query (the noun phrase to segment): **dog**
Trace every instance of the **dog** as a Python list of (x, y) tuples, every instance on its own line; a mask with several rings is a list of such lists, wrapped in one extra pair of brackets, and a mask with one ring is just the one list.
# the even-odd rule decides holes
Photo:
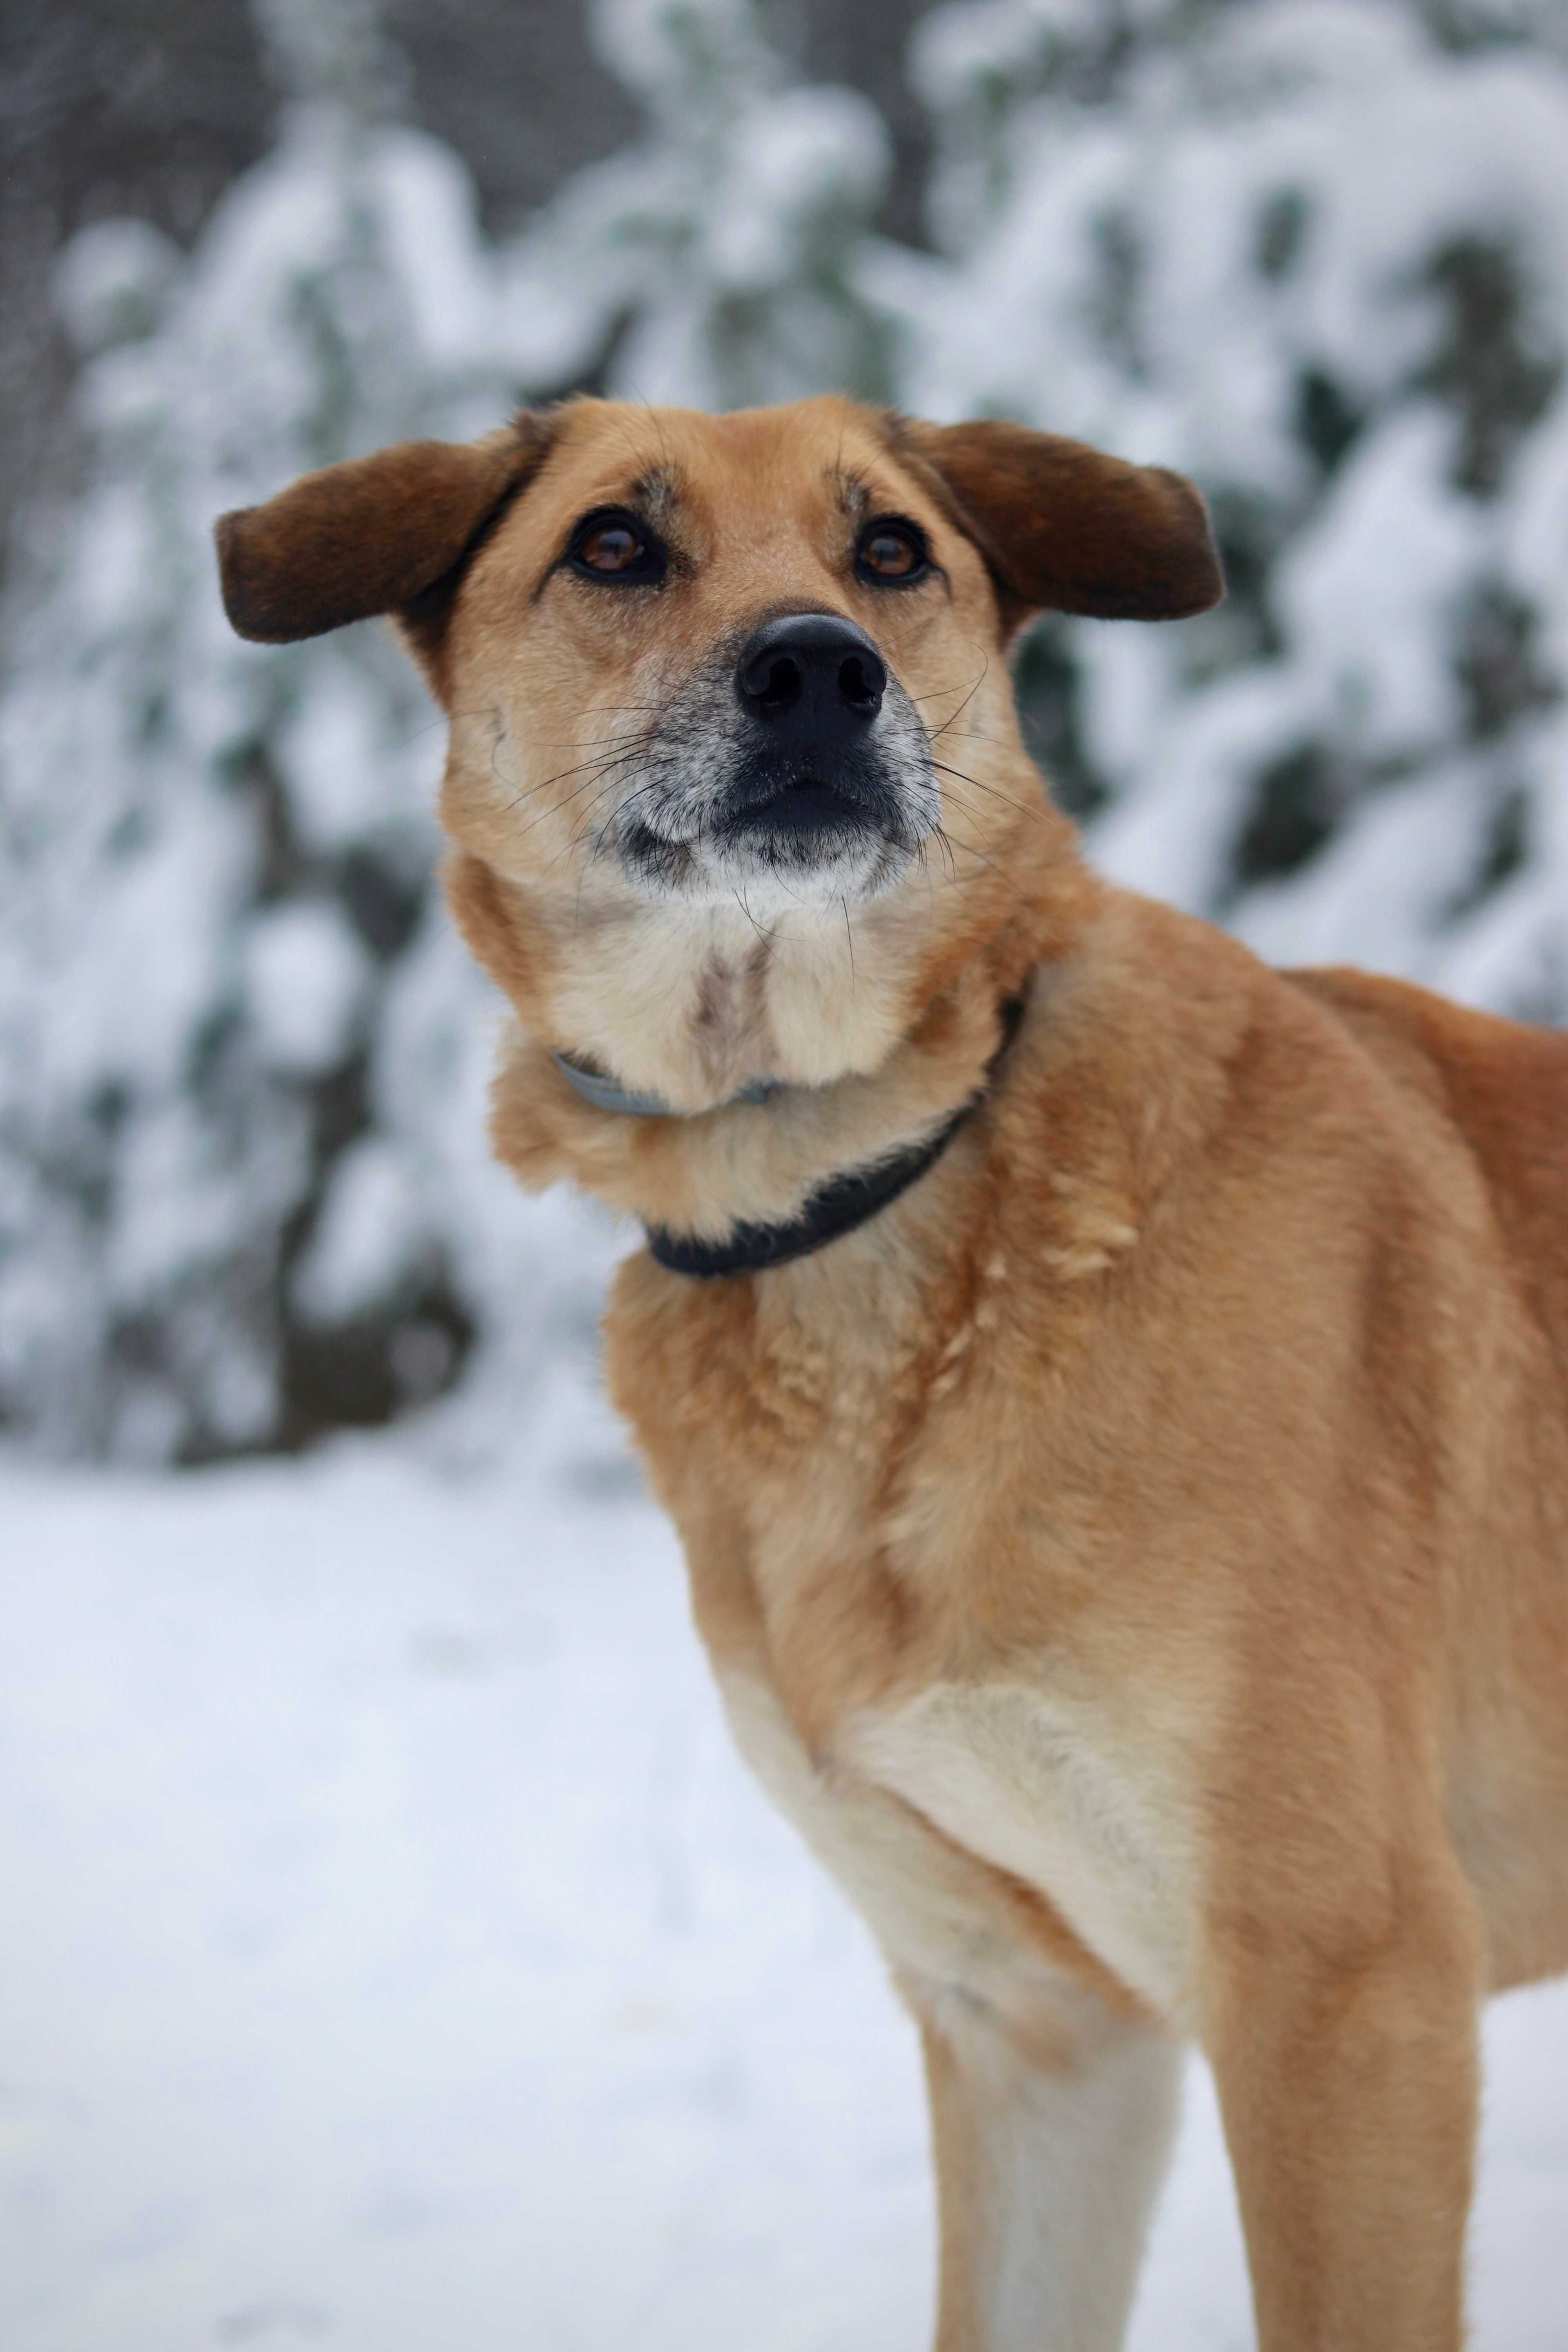
[(389, 614), (451, 721), (442, 804), (454, 918), (516, 1012), (494, 1097), (495, 1148), (529, 1188), (569, 1177), (647, 1230), (616, 1279), (605, 1326), (610, 1387), (686, 1546), (697, 1620), (743, 1755), (871, 1925), (923, 2040), (939, 2183), (939, 2352), (1106, 2352), (1121, 2341), (1188, 2042), (1212, 2063), (1238, 2191), (1262, 2352), (1450, 2352), (1460, 2344), (1481, 1996), (1568, 1965), (1568, 1042), (1352, 970), (1275, 972), (1219, 931), (1095, 877), (1022, 746), (1005, 655), (1039, 612), (1168, 622), (1211, 605), (1224, 586), (1202, 499), (1182, 478), (997, 420), (935, 426), (834, 398), (719, 417), (578, 399), (465, 446), (417, 443), (317, 473), (217, 526), (226, 605), (242, 635), (279, 643)]

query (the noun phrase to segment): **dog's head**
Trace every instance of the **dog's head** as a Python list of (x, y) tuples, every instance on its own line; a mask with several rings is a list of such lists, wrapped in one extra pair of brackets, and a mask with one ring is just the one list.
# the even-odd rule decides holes
[(226, 516), (217, 529), (226, 605), (239, 634), (272, 643), (312, 635), (372, 614), (392, 613), (454, 721), (446, 815), (458, 837), (508, 877), (653, 901), (742, 902), (749, 917), (860, 904), (893, 891), (939, 827), (980, 856), (998, 835), (995, 754), (1016, 750), (1003, 650), (1025, 619), (1045, 608), (1110, 617), (1177, 618), (1215, 602), (1222, 583), (1201, 499), (1182, 478), (1002, 422), (931, 427), (832, 398), (723, 417), (581, 400), (467, 446), (417, 443), (310, 476), (265, 506)]
[(217, 528), (226, 604), (241, 635), (279, 643), (390, 613), (451, 718), (442, 819), (458, 845), (447, 892), (464, 935), (539, 1044), (589, 1055), (626, 1084), (697, 1111), (762, 1075), (818, 1087), (879, 1067), (916, 1015), (987, 942), (1017, 933), (1016, 970), (1054, 950), (1047, 907), (1064, 908), (1084, 878), (1020, 743), (1004, 649), (1041, 608), (1138, 618), (1176, 617), (1212, 603), (1222, 585), (1201, 499), (1181, 478), (999, 422), (933, 428), (830, 397), (774, 410), (715, 416), (583, 400), (464, 446), (417, 443), (321, 472)]

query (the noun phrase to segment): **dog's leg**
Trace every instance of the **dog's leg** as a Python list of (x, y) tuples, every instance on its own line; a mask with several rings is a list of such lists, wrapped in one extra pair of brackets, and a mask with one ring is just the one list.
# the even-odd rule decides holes
[(1402, 1904), (1397, 1927), (1369, 1948), (1336, 1942), (1320, 1922), (1300, 1921), (1295, 1934), (1235, 1936), (1215, 1967), (1208, 2039), (1235, 2170), (1252, 2277), (1260, 2352), (1457, 2352), (1462, 2339), (1462, 2264), (1476, 2125), (1479, 1939), (1465, 1899), (1428, 1898)]
[(924, 2042), (938, 2185), (941, 2267), (937, 2352), (1115, 2352), (1122, 2340), (1154, 2193), (1165, 2169), (1177, 2108), (1181, 2055), (1178, 2044), (1158, 2028), (1111, 2017), (1092, 1995), (1075, 1993), (1058, 2016), (1024, 2029), (982, 2001), (905, 1979), (901, 1988), (920, 2020)]

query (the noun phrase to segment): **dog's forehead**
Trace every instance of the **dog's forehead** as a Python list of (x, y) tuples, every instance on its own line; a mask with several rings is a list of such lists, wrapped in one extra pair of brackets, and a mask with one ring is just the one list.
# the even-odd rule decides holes
[(914, 488), (892, 455), (879, 417), (849, 401), (828, 397), (787, 406), (721, 415), (587, 401), (566, 412), (548, 477), (551, 509), (573, 510), (623, 500), (675, 527), (683, 519), (699, 527), (721, 515), (728, 523), (748, 514), (774, 527), (843, 513), (857, 520), (889, 494), (909, 504)]

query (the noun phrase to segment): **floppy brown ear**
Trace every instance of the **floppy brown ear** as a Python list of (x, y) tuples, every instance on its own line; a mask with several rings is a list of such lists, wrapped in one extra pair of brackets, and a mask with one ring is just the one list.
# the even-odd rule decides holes
[(982, 420), (945, 426), (899, 418), (893, 429), (896, 453), (933, 475), (954, 521), (979, 547), (990, 568), (1006, 635), (1030, 615), (1048, 609), (1104, 618), (1161, 620), (1184, 617), (1213, 606), (1224, 593), (1224, 577), (1202, 497), (1185, 478), (1163, 468), (1131, 465), (1075, 441), (1001, 421)]
[(416, 651), (434, 668), (447, 613), (463, 565), (493, 520), (543, 461), (552, 437), (550, 421), (524, 410), (506, 427), (470, 444), (416, 441), (309, 474), (263, 505), (227, 512), (215, 526), (223, 596), (226, 616), (241, 637), (277, 645), (308, 638), (374, 614), (397, 614)]

